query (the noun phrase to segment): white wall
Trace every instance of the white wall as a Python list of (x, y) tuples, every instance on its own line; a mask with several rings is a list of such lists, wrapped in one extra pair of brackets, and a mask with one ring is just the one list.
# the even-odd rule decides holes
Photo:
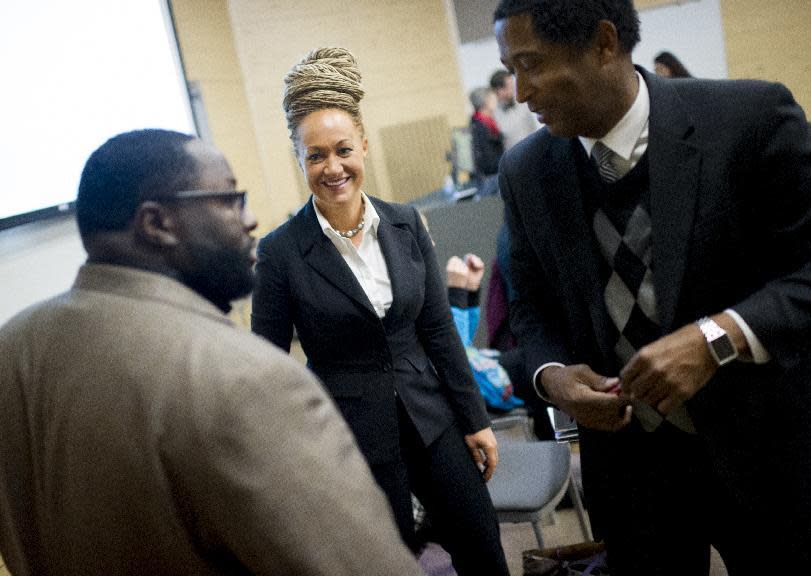
[(495, 38), (490, 38), (462, 44), (458, 47), (459, 63), (463, 86), (467, 95), (477, 87), (489, 85), (489, 79), (493, 72), (504, 67), (500, 60), (498, 47)]
[(38, 0), (34, 2), (0, 2), (0, 67), (6, 89), (0, 90), (0, 155), (5, 192), (0, 197), (0, 219), (74, 201), (83, 165), (91, 152), (113, 135), (129, 130), (148, 127), (172, 129), (190, 133), (195, 131), (187, 90), (165, 4), (161, 1), (105, 0), (82, 0), (76, 3), (57, 0)]
[(79, 266), (84, 262), (86, 255), (82, 247), (74, 219), (69, 216), (58, 220), (34, 223), (0, 232), (0, 325), (27, 306), (62, 292), (71, 286)]
[[(639, 13), (641, 25), (641, 40), (633, 54), (634, 62), (653, 71), (653, 57), (662, 50), (668, 50), (679, 58), (693, 75), (708, 78), (727, 78), (727, 67), (719, 0), (686, 0), (685, 3), (644, 10)], [(476, 87), (487, 85), (492, 72), (502, 67), (495, 38), (480, 40), (459, 45), (459, 57), (463, 86), (468, 93)]]
[[(165, 0), (84, 0), (77, 2), (42, 0), (35, 2), (0, 2), (0, 67), (5, 85), (15, 89), (0, 90), (0, 164), (5, 183), (0, 198), (0, 218), (66, 203), (75, 199), (80, 173), (89, 153), (113, 134), (137, 128), (158, 127), (194, 132), (187, 94)], [(73, 218), (67, 217), (0, 231), (0, 324), (26, 306), (68, 289), (85, 257)]]
[(653, 71), (653, 57), (662, 50), (673, 52), (693, 76), (708, 78), (727, 78), (727, 66), (721, 13), (719, 0), (697, 0), (682, 4), (644, 10), (640, 12), (641, 30), (641, 41), (634, 50), (633, 57), (636, 63)]

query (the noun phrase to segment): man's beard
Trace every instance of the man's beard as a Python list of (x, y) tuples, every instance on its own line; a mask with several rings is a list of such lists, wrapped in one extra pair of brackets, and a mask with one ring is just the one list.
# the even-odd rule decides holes
[(181, 280), (185, 284), (226, 312), (230, 311), (230, 302), (250, 294), (253, 290), (255, 277), (250, 256), (250, 248), (244, 251), (223, 247), (213, 247), (208, 246), (194, 248), (194, 260), (191, 270), (184, 272)]

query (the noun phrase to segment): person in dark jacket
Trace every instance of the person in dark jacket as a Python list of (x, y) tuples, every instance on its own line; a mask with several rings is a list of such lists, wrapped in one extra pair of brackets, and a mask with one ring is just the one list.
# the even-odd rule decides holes
[(675, 78), (688, 78), (693, 77), (679, 59), (669, 51), (664, 51), (657, 54), (654, 60), (654, 67), (657, 74), (664, 77)]
[(496, 440), (463, 347), (453, 323), (442, 277), (430, 238), (415, 208), (368, 197), (363, 191), (367, 142), (358, 104), (364, 93), (354, 55), (342, 48), (323, 48), (312, 51), (285, 78), (284, 107), (296, 155), (313, 196), (295, 216), (264, 238), (258, 246), (257, 280), (252, 307), (252, 329), (284, 350), (289, 350), (294, 326), (311, 369), (320, 377), (352, 430), (378, 484), (387, 495), (404, 541), (417, 551), (421, 544), (415, 536), (411, 492), (418, 498), (431, 518), (433, 536), (449, 553), (458, 575), (508, 575), (496, 514), (485, 483), (493, 474), (498, 460)]
[(471, 120), (470, 126), (476, 174), (481, 179), (497, 174), (499, 162), (504, 151), (503, 136), (494, 118), (495, 110), (498, 104), (497, 96), (493, 90), (487, 87), (481, 87), (471, 91), (470, 100), (474, 110)]
[(707, 576), (711, 544), (719, 551), (730, 575), (790, 573), (811, 562), (811, 500), (807, 486), (811, 473), (811, 388), (811, 146), (805, 114), (784, 85), (748, 80), (669, 79), (635, 66), (631, 54), (639, 39), (639, 19), (631, 0), (579, 0), (574, 11), (569, 0), (501, 0), (495, 15), (495, 33), (503, 65), (515, 74), (517, 99), (541, 117), (546, 126), (508, 151), (500, 164), (499, 181), (510, 239), (510, 271), (516, 296), (510, 302), (511, 326), (526, 356), (536, 391), (577, 420), (585, 495), (596, 536), (605, 540), (611, 576)]

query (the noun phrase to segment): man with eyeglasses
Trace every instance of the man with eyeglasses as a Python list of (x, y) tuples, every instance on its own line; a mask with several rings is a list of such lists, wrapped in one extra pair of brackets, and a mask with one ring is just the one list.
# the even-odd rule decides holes
[(14, 575), (205, 574), (378, 575), (422, 573), (400, 540), (384, 497), (376, 487), (348, 429), (316, 380), (303, 368), (261, 338), (233, 326), (225, 315), (231, 301), (251, 292), (255, 221), (224, 157), (215, 148), (191, 136), (163, 130), (143, 130), (114, 136), (91, 155), (82, 174), (76, 206), (78, 226), (88, 257), (69, 292), (24, 311), (0, 330), (0, 552)]

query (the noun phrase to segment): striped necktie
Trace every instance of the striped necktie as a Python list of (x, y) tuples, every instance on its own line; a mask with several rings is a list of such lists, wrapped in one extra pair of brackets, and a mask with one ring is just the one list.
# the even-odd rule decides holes
[(601, 141), (597, 141), (593, 146), (592, 153), (598, 168), (599, 173), (602, 179), (608, 183), (612, 183), (619, 179), (620, 174), (613, 161), (616, 155), (611, 149), (604, 145)]

